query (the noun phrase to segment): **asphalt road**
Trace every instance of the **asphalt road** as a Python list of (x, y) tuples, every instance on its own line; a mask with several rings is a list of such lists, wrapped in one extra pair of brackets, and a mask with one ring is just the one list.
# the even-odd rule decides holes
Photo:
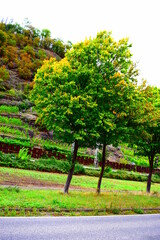
[(22, 217), (14, 218), (0, 218), (0, 240), (66, 240), (120, 240), (124, 239), (129, 240), (160, 240), (160, 213), (155, 215), (148, 215), (114, 216), (92, 217), (48, 217), (44, 218), (33, 217), (27, 218), (29, 217), (20, 218)]

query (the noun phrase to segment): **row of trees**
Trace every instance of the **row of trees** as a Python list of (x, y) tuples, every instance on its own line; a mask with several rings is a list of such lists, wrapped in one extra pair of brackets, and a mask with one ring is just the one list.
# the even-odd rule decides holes
[(120, 140), (127, 141), (131, 144), (136, 144), (137, 150), (140, 154), (148, 156), (150, 164), (150, 172), (146, 191), (150, 191), (151, 178), (153, 167), (153, 162), (156, 154), (160, 152), (160, 90), (147, 86), (144, 82), (142, 86), (138, 86), (136, 78), (138, 74), (136, 67), (132, 61), (132, 56), (130, 52), (131, 44), (129, 44), (128, 39), (123, 39), (116, 42), (112, 37), (110, 32), (103, 31), (97, 34), (95, 38), (86, 40), (73, 46), (71, 50), (66, 53), (65, 58), (58, 62), (54, 59), (45, 62), (43, 66), (38, 71), (34, 80), (34, 87), (31, 93), (31, 99), (35, 102), (36, 108), (39, 114), (39, 121), (50, 130), (54, 130), (56, 137), (70, 144), (74, 142), (74, 149), (71, 161), (71, 166), (64, 189), (64, 193), (68, 193), (70, 184), (74, 170), (78, 148), (84, 146), (95, 147), (100, 144), (102, 147), (102, 166), (97, 188), (97, 192), (100, 193), (101, 183), (105, 166), (106, 145), (110, 144), (117, 145)]
[(28, 45), (32, 45), (35, 48), (40, 47), (55, 52), (62, 58), (64, 57), (66, 50), (71, 48), (72, 43), (69, 41), (65, 44), (62, 39), (56, 38), (52, 38), (51, 35), (51, 31), (47, 29), (44, 29), (40, 30), (36, 28), (30, 23), (28, 19), (24, 19), (24, 21), (22, 25), (21, 25), (12, 21), (8, 22), (1, 21), (0, 26), (1, 31), (8, 34), (9, 36), (8, 40), (10, 44), (15, 44), (21, 48), (22, 48)]

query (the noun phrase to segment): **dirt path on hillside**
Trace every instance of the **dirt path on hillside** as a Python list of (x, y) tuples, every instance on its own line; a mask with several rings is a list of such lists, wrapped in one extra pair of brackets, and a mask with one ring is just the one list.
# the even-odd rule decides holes
[[(59, 190), (63, 190), (64, 186), (64, 184), (60, 184), (54, 183), (50, 181), (43, 180), (32, 178), (34, 177), (22, 176), (18, 176), (13, 174), (5, 173), (0, 173), (0, 186), (5, 187), (13, 186), (14, 187), (16, 186), (21, 188), (32, 189), (48, 189)], [(92, 191), (93, 190), (95, 191), (95, 189), (90, 189), (76, 186), (70, 186), (70, 189), (77, 190), (87, 191), (88, 190)]]

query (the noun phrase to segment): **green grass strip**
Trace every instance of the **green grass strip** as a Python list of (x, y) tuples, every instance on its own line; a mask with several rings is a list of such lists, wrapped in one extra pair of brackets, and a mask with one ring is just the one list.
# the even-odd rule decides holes
[(159, 196), (157, 195), (132, 194), (130, 193), (112, 193), (114, 192), (107, 193), (103, 193), (99, 195), (95, 193), (91, 192), (78, 192), (72, 191), (68, 194), (64, 194), (60, 191), (46, 190), (19, 190), (16, 188), (0, 188), (0, 208), (5, 207), (37, 208), (55, 208), (64, 209), (85, 208), (83, 209), (92, 208), (98, 209), (109, 208), (130, 208), (137, 209), (150, 207), (148, 208), (156, 208), (160, 206), (159, 200)]
[[(0, 173), (2, 177), (2, 175), (7, 174), (11, 176), (25, 177), (29, 177), (35, 179), (43, 180), (44, 182), (48, 181), (57, 184), (65, 184), (67, 178), (67, 174), (62, 174), (50, 173), (34, 171), (18, 169), (16, 169), (1, 167), (0, 169)], [(112, 191), (141, 191), (145, 192), (146, 190), (146, 182), (141, 182), (125, 180), (111, 179), (107, 178), (103, 178), (102, 183), (101, 189), (103, 190)], [(86, 188), (90, 188), (97, 189), (98, 177), (82, 176), (81, 174), (80, 176), (74, 175), (72, 179), (71, 186), (74, 186)], [(151, 187), (151, 191), (154, 192), (160, 192), (160, 184), (156, 183), (152, 183)], [(3, 179), (1, 177), (0, 182), (0, 184)]]

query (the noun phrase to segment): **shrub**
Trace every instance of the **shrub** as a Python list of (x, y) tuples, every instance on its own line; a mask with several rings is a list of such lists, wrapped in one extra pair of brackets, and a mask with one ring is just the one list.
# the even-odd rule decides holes
[(148, 160), (144, 159), (141, 157), (142, 158), (138, 157), (133, 157), (129, 156), (127, 157), (129, 161), (134, 163), (138, 166), (143, 166), (148, 167), (149, 165)]
[(18, 69), (19, 76), (24, 79), (29, 80), (31, 79), (32, 73), (31, 71), (33, 63), (32, 65), (32, 63), (30, 54), (27, 54), (29, 53), (23, 51), (20, 55), (20, 59)]
[(14, 46), (15, 48), (16, 44), (16, 40), (9, 38), (8, 41), (8, 45)]
[(32, 73), (30, 69), (29, 70), (29, 66), (25, 65), (27, 66), (20, 66), (18, 69), (19, 77), (20, 77), (26, 80), (30, 80), (32, 75)]
[[(146, 175), (144, 175), (140, 173), (134, 172), (130, 172), (123, 170), (116, 170), (118, 171), (104, 172), (104, 173), (103, 177), (108, 178), (114, 179), (129, 180), (134, 181), (138, 181), (142, 182), (147, 181), (148, 176)], [(99, 177), (100, 171), (100, 170), (89, 169), (85, 169), (85, 174), (91, 176)], [(155, 173), (152, 177), (152, 182), (160, 183), (160, 176), (159, 176), (156, 174)]]
[(26, 45), (28, 46), (25, 46), (23, 50), (24, 50), (24, 52), (28, 53), (30, 56), (34, 58), (35, 56), (35, 54), (34, 50), (32, 46)]
[(104, 171), (104, 173), (108, 173), (112, 172), (112, 168), (110, 167), (106, 167)]
[(8, 94), (12, 96), (16, 96), (16, 90), (12, 88), (12, 90), (11, 88), (8, 92)]
[(18, 154), (18, 158), (19, 158), (23, 161), (27, 161), (31, 159), (31, 155), (28, 154), (28, 150), (29, 149), (24, 148), (20, 149), (20, 150)]
[(0, 30), (0, 47), (3, 46), (7, 39), (7, 35), (4, 31)]
[[(19, 168), (33, 170), (35, 170), (51, 172), (68, 173), (68, 172), (70, 168), (70, 163), (67, 161), (61, 160), (57, 160), (53, 157), (49, 159), (41, 159), (37, 160), (31, 159), (30, 155), (28, 155), (28, 149), (22, 148), (24, 149), (21, 149), (18, 155), (14, 154), (5, 154), (0, 151), (0, 164), (1, 166)], [(76, 164), (75, 167), (74, 174), (84, 174), (85, 172), (85, 170), (83, 166), (79, 164)]]
[(0, 68), (0, 78), (3, 82), (4, 81), (9, 79), (9, 73), (6, 68), (7, 67), (3, 66), (1, 67)]
[(5, 55), (6, 59), (8, 59), (9, 64), (10, 62), (10, 68), (12, 68), (17, 67), (18, 61), (18, 51), (17, 47), (12, 46), (8, 46), (6, 48)]
[(25, 109), (25, 110), (33, 106), (33, 104), (27, 99), (23, 100), (23, 101), (19, 106), (19, 110), (21, 110)]
[(44, 60), (47, 56), (45, 50), (41, 49), (39, 49), (38, 52), (38, 57), (42, 60)]

